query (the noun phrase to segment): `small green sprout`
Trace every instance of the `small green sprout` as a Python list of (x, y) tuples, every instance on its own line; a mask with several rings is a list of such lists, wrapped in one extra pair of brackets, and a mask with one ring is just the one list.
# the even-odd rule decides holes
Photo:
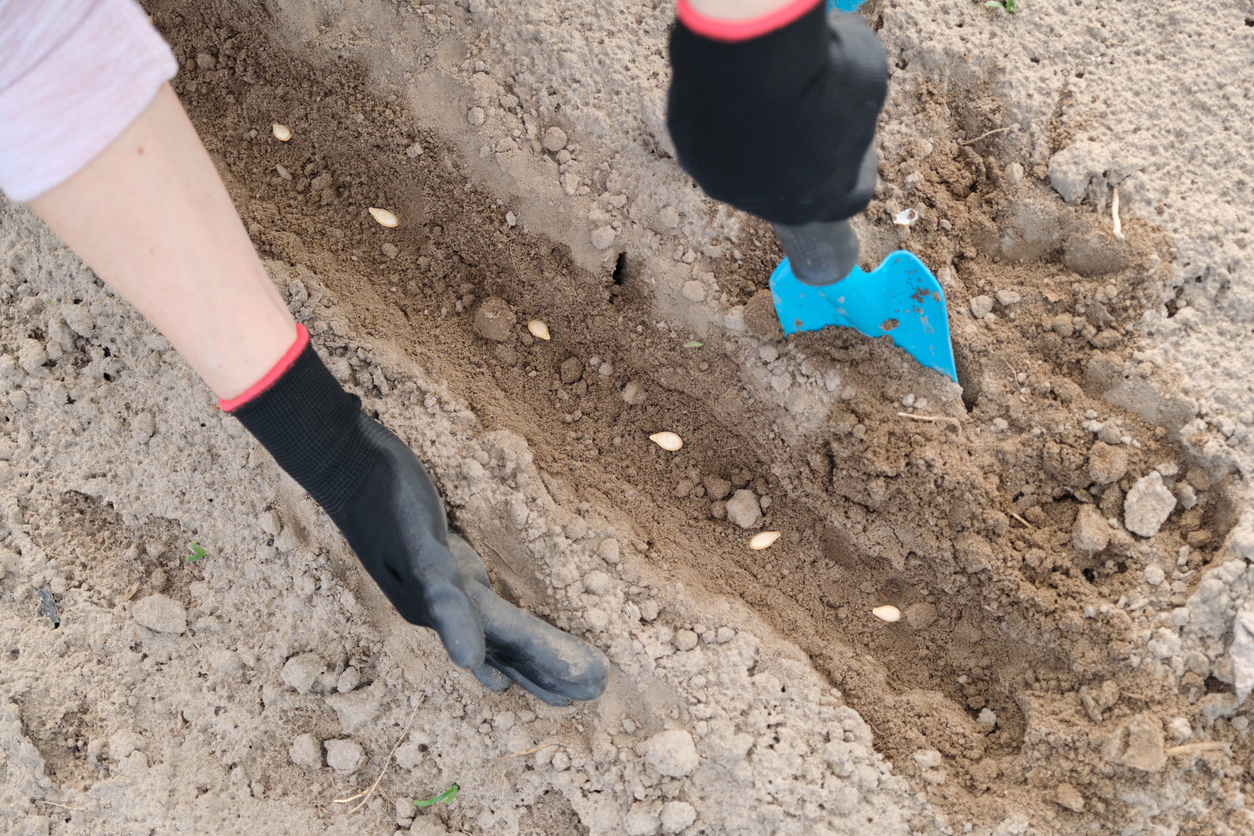
[(416, 807), (427, 807), (439, 803), (444, 803), (451, 802), (456, 796), (459, 790), (459, 785), (454, 783), (449, 789), (438, 795), (432, 798), (423, 800), (413, 800)]
[(189, 553), (186, 558), (187, 562), (194, 563), (206, 556), (206, 551), (196, 543), (192, 542), (189, 547)]
[(983, 5), (991, 10), (1005, 12), (1011, 14), (1016, 14), (1021, 10), (1017, 0), (986, 0)]
[(684, 348), (697, 348), (702, 347), (705, 343), (695, 340), (691, 340), (686, 342), (681, 346)]

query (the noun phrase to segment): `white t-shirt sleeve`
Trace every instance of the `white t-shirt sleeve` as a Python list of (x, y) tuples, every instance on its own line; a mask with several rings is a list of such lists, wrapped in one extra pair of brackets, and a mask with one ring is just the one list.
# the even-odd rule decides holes
[(134, 0), (0, 0), (0, 187), (12, 202), (30, 201), (72, 176), (122, 133), (154, 97), (161, 85), (173, 77), (179, 67), (170, 49)]

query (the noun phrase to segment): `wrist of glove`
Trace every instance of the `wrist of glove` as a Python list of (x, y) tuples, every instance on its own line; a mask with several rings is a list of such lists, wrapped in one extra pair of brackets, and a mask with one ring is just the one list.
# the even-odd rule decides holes
[(498, 690), (513, 680), (546, 701), (556, 704), (596, 698), (604, 689), (609, 664), (599, 650), (524, 613), (496, 596), (473, 549), (454, 535), (459, 553), (451, 552), (443, 502), (420, 461), (398, 437), (362, 412), (359, 398), (344, 391), (315, 353), (302, 327), (292, 351), (260, 385), (262, 391), (222, 405), (252, 433), (290, 476), (310, 493), (334, 521), (371, 577), (406, 621), (435, 630), (454, 664), (474, 670), (478, 678)]
[(887, 89), (887, 56), (871, 28), (859, 17), (842, 14), (827, 16), (820, 1), (813, 8), (781, 27), (745, 40), (726, 41), (694, 32), (681, 21), (673, 29), (669, 45), (673, 74), (669, 92), (667, 121), (680, 166), (712, 197), (777, 224), (794, 225), (846, 219), (863, 210), (873, 196), (875, 183), (874, 131)]

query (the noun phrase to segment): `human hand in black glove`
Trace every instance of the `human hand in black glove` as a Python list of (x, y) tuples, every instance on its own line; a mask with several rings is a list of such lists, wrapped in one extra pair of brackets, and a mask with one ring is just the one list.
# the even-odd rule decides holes
[(268, 376), (239, 398), (221, 403), (224, 410), (233, 413), (295, 480), (325, 509), (376, 583), (406, 621), (436, 630), (454, 664), (473, 669), (482, 683), (500, 691), (513, 679), (547, 702), (556, 704), (596, 698), (603, 690), (609, 663), (597, 650), (510, 605), (492, 592), (481, 562), (465, 542), (454, 536), (452, 552), (442, 501), (420, 461), (401, 440), (361, 411), (359, 398), (344, 391), (313, 351), (304, 328), (298, 325), (299, 339)]
[(767, 19), (729, 25), (701, 17), (679, 0), (679, 20), (671, 33), (670, 54), (673, 72), (668, 104), (668, 125), (681, 165), (711, 197), (775, 223), (789, 226), (844, 220), (862, 211), (873, 196), (877, 174), (873, 141), (877, 117), (887, 92), (887, 58), (875, 34), (859, 16), (843, 14), (825, 16), (823, 0), (799, 0)]
[(436, 630), (454, 664), (471, 669), (483, 664), (484, 638), (479, 620), (468, 597), (458, 564), (448, 549), (444, 508), (436, 489), (412, 451), (394, 435), (362, 412), (359, 398), (346, 392), (318, 358), (302, 326), (297, 341), (268, 376), (238, 399), (221, 404), (224, 410), (233, 413), (273, 456), (278, 464), (326, 510), (375, 582), (406, 621)]
[(503, 691), (513, 681), (545, 702), (555, 706), (595, 699), (604, 691), (608, 674), (608, 660), (601, 651), (505, 601), (492, 590), (486, 570), (478, 555), (468, 543), (456, 534), (449, 534), (449, 546), (460, 567), (467, 591), (483, 625), (486, 637), (486, 662), (473, 671), (481, 683), (492, 690)]

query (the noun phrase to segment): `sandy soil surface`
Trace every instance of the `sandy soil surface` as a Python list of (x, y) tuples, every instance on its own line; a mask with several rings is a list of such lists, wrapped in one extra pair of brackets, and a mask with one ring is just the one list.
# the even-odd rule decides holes
[[(211, 397), (169, 346), (21, 207), (0, 203), (0, 529), (0, 832), (19, 834), (215, 833), (772, 834), (1248, 834), (1252, 743), (1247, 710), (1234, 697), (1233, 620), (1254, 601), (1254, 532), (1245, 483), (1251, 459), (1249, 191), (1254, 172), (1248, 147), (1254, 9), (1221, 3), (1031, 4), (1008, 16), (974, 3), (872, 2), (865, 10), (890, 50), (894, 78), (880, 134), (881, 189), (859, 226), (867, 267), (900, 246), (918, 253), (945, 285), (963, 386), (921, 369), (893, 346), (841, 331), (782, 339), (765, 286), (779, 255), (768, 227), (706, 201), (671, 159), (663, 125), (669, 3), (544, 1), (522, 9), (487, 0), (458, 3), (154, 1), (147, 6), (182, 63), (176, 85), (276, 282), (332, 370), (423, 457), (503, 595), (602, 648), (615, 664), (606, 696), (591, 704), (555, 710), (517, 691), (492, 695), (389, 609), (325, 517)], [(665, 429), (685, 439), (673, 454), (647, 440)], [(783, 533), (765, 552), (746, 547), (758, 530)], [(399, 228), (376, 225), (367, 207), (394, 210)], [(870, 613), (886, 603), (905, 613), (890, 625)], [(911, 228), (891, 222), (906, 207), (921, 215)], [(415, 808), (456, 783), (453, 801)], [(543, 320), (553, 339), (533, 339), (528, 321)]]

